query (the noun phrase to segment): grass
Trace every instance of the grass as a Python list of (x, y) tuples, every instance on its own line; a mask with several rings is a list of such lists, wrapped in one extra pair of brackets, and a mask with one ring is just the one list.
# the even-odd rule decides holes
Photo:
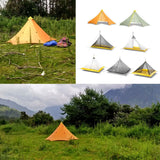
[[(5, 42), (18, 32), (27, 20), (27, 18), (13, 17), (10, 19), (0, 16), (0, 27), (1, 31), (0, 38), (0, 83), (75, 83), (75, 20), (60, 20), (58, 21), (51, 18), (44, 18), (38, 16), (34, 17), (35, 21), (51, 36), (59, 40), (64, 36), (69, 37), (71, 42), (72, 42), (72, 46), (66, 48), (50, 47), (46, 47), (41, 44), (33, 45), (28, 44), (20, 45), (12, 45)], [(45, 71), (45, 76), (41, 76), (41, 72)], [(9, 54), (11, 53), (17, 53), (15, 54)]]
[[(56, 127), (55, 125), (45, 126), (41, 126), (34, 128), (27, 127), (22, 124), (8, 124), (6, 125), (0, 126), (0, 159), (3, 160), (5, 159), (10, 160), (19, 160), (23, 159), (28, 160), (48, 160), (52, 159), (65, 160), (80, 160), (84, 159), (89, 160), (154, 160), (160, 160), (160, 145), (156, 143), (153, 135), (149, 138), (144, 134), (137, 138), (128, 135), (124, 136), (125, 130), (128, 134), (134, 128), (129, 128), (127, 129), (122, 127), (120, 128), (113, 127), (112, 130), (116, 130), (117, 134), (113, 136), (113, 132), (109, 132), (106, 134), (102, 134), (104, 128), (101, 128), (102, 130), (101, 134), (97, 134), (100, 132), (100, 128), (87, 130), (88, 133), (84, 133), (86, 129), (81, 128), (76, 130), (72, 125), (68, 128), (75, 133), (79, 140), (71, 141), (61, 141), (51, 142), (45, 140)], [(103, 125), (110, 130), (111, 130), (109, 125)], [(155, 131), (154, 127), (153, 129), (150, 129), (150, 133)], [(121, 135), (117, 132), (121, 130)], [(48, 129), (51, 131), (48, 134)], [(49, 129), (53, 127), (52, 131)], [(140, 128), (143, 126), (139, 126), (139, 130)], [(157, 126), (156, 129), (159, 130)], [(158, 137), (160, 133), (156, 136)], [(5, 128), (9, 128), (8, 130)]]

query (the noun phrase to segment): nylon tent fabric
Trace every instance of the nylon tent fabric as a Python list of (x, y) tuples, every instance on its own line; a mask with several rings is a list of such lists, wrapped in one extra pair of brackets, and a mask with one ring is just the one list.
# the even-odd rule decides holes
[(110, 43), (106, 41), (102, 35), (100, 33), (100, 35), (96, 41), (91, 47), (94, 48), (106, 49), (111, 50), (114, 48)]
[(105, 14), (103, 10), (101, 10), (99, 14), (94, 18), (87, 23), (96, 24), (102, 23), (107, 24), (109, 25), (114, 24), (116, 23), (114, 22)]
[(99, 72), (103, 70), (104, 68), (104, 66), (100, 65), (96, 59), (95, 58), (94, 56), (92, 60), (89, 64), (88, 64), (82, 68), (80, 69), (87, 71), (95, 72)]
[[(148, 49), (139, 43), (136, 39), (134, 35), (132, 37), (124, 48), (124, 49), (138, 51), (146, 52)], [(138, 45), (135, 45), (136, 44)]]
[(46, 139), (46, 140), (53, 141), (66, 141), (73, 140), (77, 140), (78, 138), (71, 133), (65, 126), (62, 122), (60, 124), (52, 134), (47, 138)]
[(32, 17), (29, 17), (27, 22), (26, 23), (18, 33), (12, 38), (7, 42), (14, 44), (12, 45), (23, 44), (32, 44), (45, 43), (52, 40), (56, 40), (56, 39), (51, 37), (36, 23)]
[(129, 72), (130, 70), (130, 69), (120, 58), (112, 67), (107, 70), (108, 71), (114, 73), (125, 74)]
[(120, 25), (131, 26), (133, 25), (144, 26), (142, 27), (147, 26), (150, 25), (142, 19), (136, 12), (135, 9), (132, 14), (124, 21), (121, 23), (120, 24)]
[(133, 72), (133, 74), (144, 76), (149, 77), (151, 77), (157, 72), (145, 61), (142, 65)]

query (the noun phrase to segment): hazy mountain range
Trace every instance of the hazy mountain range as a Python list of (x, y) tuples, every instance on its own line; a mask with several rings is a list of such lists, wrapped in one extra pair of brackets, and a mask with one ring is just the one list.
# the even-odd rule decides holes
[(125, 88), (117, 89), (113, 89), (104, 94), (110, 100), (115, 102), (119, 102), (121, 104), (128, 104), (132, 106), (139, 105), (141, 107), (145, 107), (149, 106), (153, 103), (158, 103), (156, 102), (160, 101), (160, 85), (158, 84), (135, 84), (131, 85), (127, 85)]
[[(117, 102), (121, 104), (128, 104), (132, 106), (138, 105), (141, 107), (145, 107), (149, 106), (153, 103), (158, 103), (156, 102), (160, 101), (160, 85), (156, 84), (135, 84), (131, 85), (126, 85), (126, 87), (119, 89), (112, 89), (105, 93), (104, 95), (111, 101)], [(21, 112), (21, 111), (25, 111), (29, 116), (31, 116), (36, 113), (35, 112), (31, 110), (30, 110), (26, 107), (22, 106), (18, 104), (13, 101), (5, 99), (0, 98), (0, 104), (6, 106), (11, 107), (9, 108), (15, 109)], [(45, 113), (50, 113), (50, 114), (55, 120), (63, 118), (66, 116), (61, 114), (62, 112), (60, 108), (63, 106), (53, 106), (51, 107), (46, 107), (43, 111), (47, 112)]]

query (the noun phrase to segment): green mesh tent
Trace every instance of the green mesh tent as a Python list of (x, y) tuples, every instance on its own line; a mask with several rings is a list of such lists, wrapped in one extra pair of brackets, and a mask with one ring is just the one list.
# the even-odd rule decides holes
[(130, 70), (130, 69), (120, 58), (112, 67), (107, 70), (108, 71), (114, 73), (125, 74), (129, 72)]
[(119, 24), (122, 25), (129, 26), (133, 25), (144, 26), (148, 26), (149, 24), (142, 19), (136, 12), (135, 9), (134, 11), (126, 20)]
[(106, 41), (102, 35), (100, 34), (97, 40), (96, 41), (91, 47), (94, 48), (106, 49), (111, 50), (114, 48), (110, 43)]

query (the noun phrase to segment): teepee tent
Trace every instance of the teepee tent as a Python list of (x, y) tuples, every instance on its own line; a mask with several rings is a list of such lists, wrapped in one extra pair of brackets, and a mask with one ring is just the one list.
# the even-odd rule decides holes
[(112, 67), (107, 70), (108, 71), (114, 73), (125, 74), (130, 71), (130, 69), (120, 58)]
[(140, 67), (133, 72), (133, 74), (144, 76), (149, 77), (151, 77), (157, 72), (145, 61)]
[(105, 14), (103, 10), (101, 10), (99, 14), (94, 18), (87, 23), (97, 24), (101, 24), (100, 23), (111, 25), (111, 24), (115, 24), (115, 22), (114, 22)]
[(140, 51), (144, 52), (147, 51), (147, 48), (140, 44), (136, 39), (134, 35), (134, 33), (131, 38), (127, 44), (124, 48), (124, 49), (131, 50)]
[(96, 41), (91, 47), (94, 48), (106, 49), (111, 50), (114, 48), (110, 43), (106, 41), (102, 35), (100, 34), (97, 40)]
[(92, 60), (89, 64), (88, 64), (82, 68), (81, 69), (83, 70), (95, 72), (99, 72), (103, 70), (104, 68), (104, 66), (101, 66), (97, 61), (94, 56)]
[(142, 26), (146, 26), (150, 25), (146, 22), (137, 14), (135, 10), (134, 10), (132, 14), (124, 21), (121, 23), (119, 24), (122, 25), (129, 26), (134, 25)]
[(79, 139), (71, 133), (64, 125), (62, 122), (60, 124), (54, 132), (47, 138), (46, 139), (46, 140), (53, 141), (66, 141)]
[(43, 30), (34, 20), (32, 17), (29, 17), (27, 22), (26, 23), (18, 33), (12, 38), (7, 42), (14, 44), (13, 45), (20, 44), (24, 44), (28, 43), (31, 44), (38, 43), (36, 44), (40, 43), (44, 43), (48, 41), (55, 40), (55, 39), (51, 37), (44, 31)]

